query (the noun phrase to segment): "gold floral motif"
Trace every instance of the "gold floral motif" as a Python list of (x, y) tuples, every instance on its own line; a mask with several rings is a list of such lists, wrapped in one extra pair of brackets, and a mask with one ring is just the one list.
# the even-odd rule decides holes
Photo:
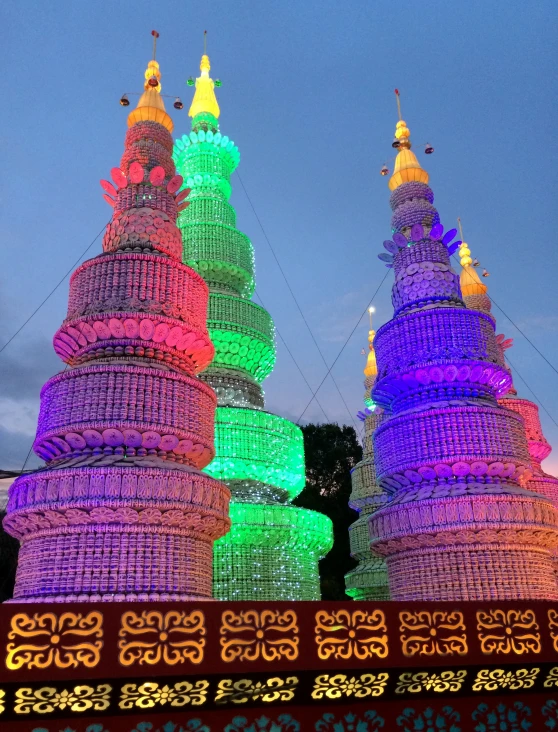
[(464, 655), (468, 653), (466, 630), (463, 613), (456, 611), (403, 611), (399, 614), (402, 649), (404, 655), (410, 657), (416, 655), (428, 656), (437, 655), (445, 656), (450, 655)]
[(558, 653), (558, 610), (553, 609), (549, 609), (548, 613), (550, 634), (553, 641), (554, 650)]
[(0, 714), (4, 712), (5, 710), (5, 704), (4, 699), (5, 701), (5, 692), (4, 690), (0, 689)]
[(231, 662), (237, 660), (254, 661), (261, 657), (264, 661), (274, 661), (279, 659), (294, 660), (298, 657), (299, 652), (298, 647), (299, 642), (297, 616), (293, 610), (280, 611), (267, 609), (262, 611), (248, 610), (237, 613), (231, 610), (224, 611), (222, 615), (222, 623), (220, 631), (221, 657), (224, 662)]
[(422, 691), (433, 691), (438, 693), (459, 691), (463, 684), (467, 675), (467, 670), (453, 671), (449, 670), (445, 671), (431, 673), (427, 672), (418, 672), (416, 673), (408, 672), (400, 674), (395, 692), (399, 694), (406, 693), (416, 693)]
[(273, 677), (263, 681), (253, 681), (249, 679), (242, 679), (234, 681), (230, 679), (224, 679), (219, 682), (215, 702), (221, 705), (231, 702), (235, 704), (242, 704), (260, 699), (264, 702), (289, 701), (293, 699), (299, 680), (296, 676), (284, 678)]
[(522, 690), (529, 689), (533, 687), (540, 671), (540, 668), (521, 668), (512, 670), (496, 669), (484, 669), (479, 671), (472, 687), (472, 691), (493, 691), (497, 689)]
[(315, 641), (318, 647), (318, 656), (321, 660), (355, 658), (363, 660), (376, 656), (384, 659), (388, 654), (388, 644), (387, 629), (384, 612), (380, 610), (374, 610), (369, 612), (362, 610), (348, 610), (342, 609), (329, 612), (325, 610), (321, 610), (316, 613)]
[(158, 705), (163, 706), (169, 703), (173, 707), (182, 707), (186, 705), (198, 706), (205, 703), (209, 684), (208, 680), (199, 680), (195, 682), (183, 681), (168, 685), (161, 685), (156, 682), (145, 682), (141, 684), (130, 683), (122, 685), (119, 704), (120, 709), (130, 709), (135, 706), (143, 709), (152, 708)]
[(58, 668), (76, 668), (81, 665), (91, 668), (99, 664), (103, 633), (102, 625), (103, 617), (100, 612), (93, 611), (86, 614), (69, 612), (58, 614), (53, 612), (36, 613), (31, 617), (25, 613), (18, 613), (11, 617), (11, 630), (8, 635), (10, 640), (30, 639), (24, 642), (7, 644), (6, 666), (10, 670), (16, 670), (25, 667), (29, 669), (38, 668), (43, 669), (53, 664)]
[(328, 698), (333, 699), (355, 696), (355, 698), (363, 698), (368, 696), (377, 697), (381, 695), (385, 690), (389, 677), (388, 673), (380, 673), (376, 674), (366, 673), (357, 677), (353, 676), (349, 678), (346, 674), (341, 674), (332, 675), (326, 674), (320, 675), (316, 677), (313, 690), (311, 695), (313, 699), (323, 699), (324, 695)]
[(558, 688), (558, 667), (551, 668), (543, 685), (546, 688), (551, 688), (555, 687)]
[(59, 690), (53, 687), (43, 687), (38, 689), (24, 688), (18, 689), (15, 694), (15, 703), (14, 710), (16, 714), (27, 714), (32, 711), (41, 714), (68, 709), (74, 712), (82, 712), (92, 709), (96, 711), (106, 710), (110, 704), (110, 694), (112, 687), (107, 684), (102, 684), (95, 687), (86, 685), (79, 685), (69, 690), (65, 689)]
[(162, 612), (146, 610), (140, 613), (129, 611), (122, 614), (118, 646), (120, 650), (119, 661), (124, 666), (130, 666), (136, 663), (152, 665), (162, 661), (170, 666), (187, 661), (197, 665), (203, 661), (206, 631), (204, 613), (198, 609), (191, 612), (175, 611)]
[(481, 649), (484, 654), (500, 653), (504, 654), (513, 653), (519, 655), (526, 653), (539, 653), (541, 649), (541, 638), (534, 610), (509, 610), (492, 609), (485, 611), (476, 611), (478, 636), (481, 644)]

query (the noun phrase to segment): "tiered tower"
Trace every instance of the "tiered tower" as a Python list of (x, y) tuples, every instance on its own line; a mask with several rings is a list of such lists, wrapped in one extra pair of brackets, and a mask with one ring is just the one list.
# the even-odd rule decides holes
[(359, 564), (345, 576), (346, 593), (356, 600), (389, 600), (389, 590), (386, 565), (384, 559), (371, 553), (368, 529), (368, 520), (373, 513), (387, 503), (388, 496), (377, 484), (374, 462), (373, 434), (382, 421), (383, 410), (375, 405), (370, 398), (370, 391), (375, 381), (377, 374), (376, 358), (373, 344), (375, 332), (371, 327), (368, 338), (369, 348), (365, 370), (365, 393), (364, 398), (366, 409), (364, 420), (363, 458), (351, 471), (352, 490), (348, 506), (360, 513), (359, 517), (349, 528), (351, 555)]
[(558, 513), (549, 500), (521, 487), (520, 480), (531, 466), (522, 417), (500, 406), (497, 400), (509, 391), (511, 381), (495, 336), (493, 319), (481, 311), (469, 309), (463, 301), (458, 276), (451, 268), (449, 256), (457, 247), (451, 242), (457, 231), (443, 232), (428, 183), (428, 178), (411, 149), (410, 132), (402, 118), (396, 128), (397, 155), (394, 172), (390, 180), (393, 240), (384, 244), (389, 253), (380, 256), (394, 269), (395, 281), (392, 291), (394, 318), (378, 330), (375, 341), (379, 373), (371, 395), (389, 414), (373, 435), (378, 483), (393, 494), (391, 502), (370, 517), (371, 545), (375, 552), (386, 557), (391, 595), (393, 600), (558, 599), (558, 588), (552, 566), (551, 551), (558, 541)]
[[(546, 497), (558, 508), (558, 478), (548, 474), (543, 469), (541, 463), (550, 453), (552, 449), (544, 435), (540, 421), (538, 406), (531, 401), (517, 396), (517, 392), (512, 384), (509, 391), (499, 401), (500, 406), (512, 410), (523, 418), (525, 433), (530, 455), (532, 474), (526, 476), (522, 482), (523, 486)], [(478, 310), (491, 316), (491, 300), (487, 293), (488, 288), (481, 281), (474, 267), (470, 249), (463, 240), (459, 250), (460, 260), (462, 267), (460, 278), (463, 298), (468, 308)], [(511, 339), (507, 339), (502, 335), (497, 335), (496, 340), (503, 352), (512, 345)], [(558, 546), (553, 553), (555, 568), (558, 577)]]
[(210, 363), (214, 353), (206, 326), (208, 287), (200, 276), (181, 262), (181, 238), (175, 222), (183, 193), (176, 195), (182, 183), (172, 161), (172, 122), (162, 102), (159, 65), (152, 59), (146, 71), (145, 91), (130, 116), (121, 166), (112, 170), (113, 184), (102, 180), (106, 200), (115, 208), (103, 240), (104, 253), (82, 264), (71, 277), (67, 318), (54, 337), (54, 348), (68, 367), (43, 386), (35, 452), (48, 463), (46, 468), (18, 478), (11, 487), (5, 529), (22, 541), (14, 597), (16, 601), (179, 600), (211, 598), (212, 543), (228, 530), (229, 489), (201, 471), (214, 456), (213, 438), (216, 397), (211, 388), (195, 376)]
[(253, 248), (248, 238), (236, 229), (236, 212), (228, 202), (231, 192), (230, 178), (239, 161), (238, 147), (219, 131), (218, 118), (220, 113), (211, 76), (209, 57), (204, 53), (189, 114), (192, 118), (192, 131), (175, 142), (174, 159), (189, 189), (191, 206), (178, 216), (183, 244), (183, 261), (201, 274), (209, 285), (208, 327), (216, 350), (215, 360), (202, 378), (216, 390), (218, 402), (216, 417), (216, 456), (206, 471), (226, 483), (232, 491), (231, 516), (233, 524), (230, 534), (215, 544), (214, 567), (214, 595), (220, 599), (291, 600), (320, 599), (318, 561), (332, 546), (331, 521), (321, 514), (290, 505), (290, 501), (299, 494), (305, 483), (303, 439), (301, 431), (296, 425), (278, 416), (264, 411), (264, 396), (261, 383), (272, 371), (275, 360), (274, 326), (268, 312), (251, 301), (255, 286)]

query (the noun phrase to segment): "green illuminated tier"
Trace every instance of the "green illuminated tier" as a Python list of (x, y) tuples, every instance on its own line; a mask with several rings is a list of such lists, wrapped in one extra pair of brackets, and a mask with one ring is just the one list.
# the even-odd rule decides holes
[(331, 549), (333, 542), (330, 518), (316, 512), (288, 505), (255, 505), (241, 502), (231, 504), (230, 511), (232, 525), (231, 532), (214, 544), (214, 597), (218, 599), (237, 600), (249, 598), (255, 600), (320, 600), (319, 577), (316, 564)]
[(280, 501), (291, 500), (299, 494), (305, 485), (304, 449), (302, 431), (291, 422), (268, 412), (240, 408), (218, 407), (216, 411), (215, 436), (216, 456), (207, 468), (206, 472), (228, 484), (237, 499), (246, 499), (249, 495), (256, 502), (272, 500)]
[(230, 177), (239, 162), (239, 150), (218, 128), (219, 107), (214, 92), (214, 82), (209, 76), (209, 59), (204, 54), (191, 110), (193, 132), (176, 141), (173, 155), (178, 171), (184, 178), (184, 187), (190, 188), (189, 205), (178, 216), (183, 244), (183, 261), (201, 274), (209, 286), (208, 329), (215, 348), (215, 359), (200, 378), (215, 390), (218, 405), (215, 428), (215, 458), (206, 469), (207, 473), (225, 482), (232, 492), (231, 517), (234, 525), (224, 541), (216, 543), (214, 555), (214, 596), (221, 599), (238, 600), (300, 600), (319, 599), (318, 561), (332, 546), (332, 522), (323, 515), (288, 505), (289, 501), (300, 493), (305, 483), (304, 450), (301, 430), (289, 421), (264, 411), (264, 395), (260, 385), (273, 370), (276, 354), (274, 324), (267, 311), (249, 300), (255, 289), (253, 248), (249, 238), (236, 229), (236, 213), (228, 202), (231, 192)]
[(255, 286), (253, 248), (249, 239), (243, 234), (227, 224), (211, 222), (197, 223), (185, 223), (181, 217), (178, 222), (183, 238), (188, 244), (184, 246), (183, 261), (201, 275), (212, 289), (224, 289), (248, 298), (252, 296)]
[(275, 361), (274, 325), (267, 311), (250, 301), (233, 296), (212, 293), (209, 300), (208, 317), (208, 327), (211, 339), (215, 347), (215, 356), (213, 364), (213, 372), (220, 367), (246, 375), (260, 384), (272, 371)]

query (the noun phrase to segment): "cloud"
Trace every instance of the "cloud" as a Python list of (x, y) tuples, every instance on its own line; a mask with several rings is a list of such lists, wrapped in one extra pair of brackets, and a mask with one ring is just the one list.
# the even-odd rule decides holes
[[(54, 374), (61, 370), (63, 366), (52, 349), (50, 342), (44, 337), (12, 342), (0, 355), (0, 469), (21, 469), (31, 446), (35, 434), (40, 400), (40, 391), (44, 383)], [(36, 467), (41, 462), (32, 454), (26, 467)]]

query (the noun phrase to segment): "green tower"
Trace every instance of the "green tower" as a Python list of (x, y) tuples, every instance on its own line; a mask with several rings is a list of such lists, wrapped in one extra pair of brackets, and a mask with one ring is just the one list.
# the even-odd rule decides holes
[(297, 425), (264, 410), (264, 396), (261, 384), (273, 369), (276, 355), (273, 321), (267, 311), (250, 300), (255, 288), (253, 247), (249, 239), (236, 228), (236, 213), (228, 202), (231, 192), (230, 178), (239, 163), (239, 152), (233, 141), (219, 132), (218, 118), (220, 111), (215, 94), (208, 55), (203, 55), (194, 98), (189, 113), (192, 118), (192, 132), (175, 141), (173, 157), (186, 187), (191, 189), (189, 206), (179, 215), (178, 224), (182, 234), (184, 262), (202, 275), (209, 286), (208, 329), (216, 351), (214, 361), (201, 377), (215, 390), (218, 400), (215, 429), (216, 456), (205, 472), (227, 483), (233, 495), (230, 513), (232, 530), (214, 545), (213, 597), (225, 600), (316, 600), (320, 598), (318, 562), (332, 547), (332, 528), (330, 520), (324, 515), (290, 505), (290, 501), (300, 493), (305, 483), (303, 436)]

